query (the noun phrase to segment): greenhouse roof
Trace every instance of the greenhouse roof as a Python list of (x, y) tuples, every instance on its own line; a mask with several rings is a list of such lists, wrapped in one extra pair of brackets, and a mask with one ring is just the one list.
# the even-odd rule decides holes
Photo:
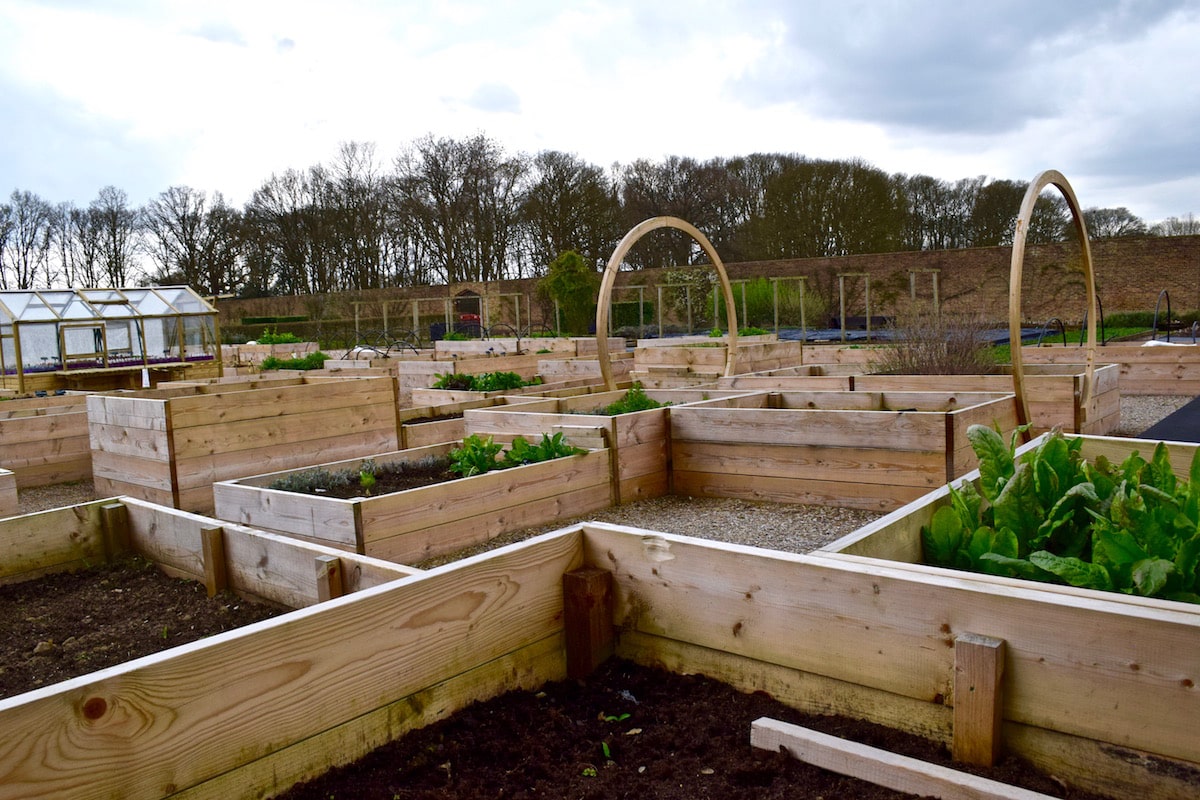
[(68, 322), (93, 320), (204, 314), (216, 314), (216, 309), (188, 286), (166, 286), (113, 289), (66, 289), (10, 290), (0, 291), (0, 317), (11, 323), (32, 322)]

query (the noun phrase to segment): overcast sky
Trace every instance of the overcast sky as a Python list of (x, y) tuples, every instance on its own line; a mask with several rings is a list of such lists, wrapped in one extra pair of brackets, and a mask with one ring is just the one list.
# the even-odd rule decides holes
[(1028, 181), (1045, 168), (1063, 171), (1084, 207), (1125, 207), (1149, 222), (1200, 211), (1200, 0), (753, 0), (749, 2), (654, 0), (463, 2), (252, 0), (0, 0), (0, 199), (17, 189), (85, 207), (110, 183), (140, 206), (174, 184), (221, 194), (238, 207), (272, 174), (334, 161), (340, 142), (371, 142), (384, 166), (417, 137), (489, 135), (509, 152), (567, 151), (599, 166), (677, 155), (696, 159), (779, 151), (826, 159), (860, 159), (889, 173), (926, 174), (949, 180), (978, 176)]

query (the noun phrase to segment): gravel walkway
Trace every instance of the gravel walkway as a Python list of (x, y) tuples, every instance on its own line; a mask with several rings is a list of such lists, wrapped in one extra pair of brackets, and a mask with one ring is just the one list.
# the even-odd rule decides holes
[[(562, 523), (519, 531), (496, 538), (483, 545), (416, 565), (426, 568), (481, 552), (579, 521), (594, 520), (707, 538), (719, 541), (797, 552), (808, 552), (846, 535), (880, 516), (874, 512), (832, 507), (759, 503), (744, 500), (666, 496), (602, 510)], [(1194, 398), (1167, 396), (1122, 397), (1121, 404), (1121, 424), (1111, 435), (1132, 436), (1146, 429)], [(96, 500), (90, 481), (64, 485), (21, 490), (18, 509), (23, 513)]]

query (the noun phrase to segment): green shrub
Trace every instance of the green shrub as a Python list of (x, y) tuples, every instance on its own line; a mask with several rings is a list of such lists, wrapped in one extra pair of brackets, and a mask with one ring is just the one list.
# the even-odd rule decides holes
[(302, 340), (293, 333), (289, 332), (280, 333), (273, 329), (265, 328), (257, 340), (259, 344), (281, 344), (300, 343)]
[(538, 383), (539, 381), (526, 382), (518, 374), (511, 372), (487, 372), (476, 375), (453, 373), (439, 375), (431, 388), (461, 390), (483, 392), (507, 391)]
[(565, 251), (549, 266), (546, 276), (538, 282), (538, 293), (557, 302), (562, 318), (562, 326), (573, 335), (587, 335), (590, 321), (594, 319), (596, 296), (601, 277), (591, 268), (580, 254), (574, 251)]
[(571, 446), (565, 440), (561, 432), (552, 435), (543, 434), (540, 442), (535, 446), (523, 437), (515, 436), (507, 452), (503, 452), (503, 445), (495, 442), (492, 436), (483, 437), (477, 434), (464, 438), (462, 447), (452, 450), (450, 454), (450, 471), (463, 477), (468, 477), (499, 469), (503, 469), (551, 460), (572, 455), (583, 454), (585, 450)]
[(647, 396), (641, 384), (635, 382), (620, 400), (606, 406), (599, 411), (600, 414), (611, 416), (663, 407), (670, 404), (659, 402)]
[(261, 369), (267, 371), (286, 369), (295, 370), (314, 370), (323, 368), (325, 361), (330, 357), (321, 351), (317, 351), (300, 358), (281, 359), (274, 356), (269, 356), (262, 362)]

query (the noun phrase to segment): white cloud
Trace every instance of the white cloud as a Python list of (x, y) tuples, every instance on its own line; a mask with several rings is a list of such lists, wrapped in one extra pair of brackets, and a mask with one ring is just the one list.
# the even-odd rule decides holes
[(1150, 220), (1200, 210), (1200, 156), (1193, 144), (1200, 117), (1200, 92), (1192, 78), (1200, 64), (1200, 7), (1194, 2), (1067, 2), (1019, 0), (967, 5), (949, 0), (681, 2), (642, 3), (631, 0), (520, 3), (444, 2), (225, 0), (192, 4), (121, 0), (82, 3), (11, 0), (0, 7), (0, 79), (9, 109), (1, 122), (0, 175), (49, 199), (87, 203), (105, 183), (118, 185), (139, 203), (177, 183), (224, 194), (238, 204), (273, 173), (330, 161), (343, 141), (374, 142), (383, 162), (421, 135), (461, 137), (483, 132), (513, 151), (566, 150), (602, 166), (638, 158), (735, 156), (755, 152), (795, 152), (818, 158), (860, 158), (890, 172), (923, 173), (950, 180), (978, 175), (1026, 180), (1045, 167), (1065, 172), (1085, 205), (1125, 206)]

